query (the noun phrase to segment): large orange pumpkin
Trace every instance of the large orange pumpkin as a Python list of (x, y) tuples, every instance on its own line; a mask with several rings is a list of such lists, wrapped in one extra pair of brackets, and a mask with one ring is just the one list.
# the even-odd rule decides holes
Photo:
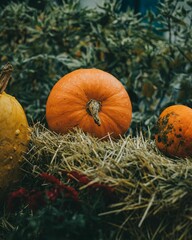
[(112, 75), (104, 71), (97, 69), (78, 69), (62, 77), (55, 85), (51, 91), (46, 104), (46, 117), (49, 128), (58, 133), (64, 134), (76, 127), (80, 127), (83, 131), (99, 138), (103, 138), (109, 134), (113, 137), (116, 138), (125, 133), (128, 129), (130, 125), (132, 116), (132, 108), (129, 96), (123, 85)]
[(165, 109), (160, 115), (157, 124), (157, 129), (155, 137), (156, 144), (160, 151), (169, 156), (181, 157), (185, 157), (192, 156), (192, 109), (186, 106), (182, 105), (174, 105)]

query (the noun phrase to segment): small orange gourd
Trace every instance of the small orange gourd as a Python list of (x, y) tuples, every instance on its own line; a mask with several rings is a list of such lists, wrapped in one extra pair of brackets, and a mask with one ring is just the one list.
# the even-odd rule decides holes
[(172, 105), (174, 106), (167, 107), (160, 115), (157, 123), (157, 127), (156, 131), (155, 138), (156, 145), (160, 151), (169, 156), (176, 157), (187, 157), (192, 156), (192, 109), (186, 106), (182, 105)]
[(128, 129), (130, 125), (132, 116), (132, 106), (127, 92), (122, 84), (112, 75), (104, 71), (97, 69), (78, 69), (62, 77), (54, 86), (49, 95), (46, 106), (46, 117), (49, 128), (58, 133), (64, 134), (75, 127), (79, 127), (85, 132), (89, 133), (94, 136), (101, 138), (105, 137), (110, 133), (112, 137), (117, 138), (125, 133)]
[(30, 138), (30, 132), (26, 116), (22, 107), (16, 99), (10, 95), (5, 93), (4, 91), (11, 76), (13, 69), (12, 65), (8, 63), (4, 66), (0, 75), (0, 196), (3, 190), (10, 186), (14, 181), (18, 180), (19, 170), (20, 165), (22, 160), (23, 153), (27, 150), (27, 146)]

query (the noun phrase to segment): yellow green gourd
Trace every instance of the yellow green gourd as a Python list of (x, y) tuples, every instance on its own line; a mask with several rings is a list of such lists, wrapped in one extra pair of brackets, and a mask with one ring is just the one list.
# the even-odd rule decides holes
[(11, 64), (7, 63), (2, 69), (0, 76), (0, 194), (13, 183), (18, 180), (20, 165), (23, 160), (23, 155), (27, 150), (28, 145), (30, 138), (30, 131), (27, 119), (24, 111), (22, 107), (15, 97), (5, 93), (5, 89), (10, 78), (13, 68)]

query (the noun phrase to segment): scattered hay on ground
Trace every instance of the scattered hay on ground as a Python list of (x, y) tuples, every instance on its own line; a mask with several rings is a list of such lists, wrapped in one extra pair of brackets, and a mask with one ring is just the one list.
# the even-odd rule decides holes
[(30, 150), (26, 157), (28, 167), (24, 166), (26, 171), (30, 171), (33, 175), (43, 171), (46, 171), (53, 174), (57, 174), (62, 171), (68, 171), (75, 170), (87, 175), (95, 182), (102, 182), (114, 187), (119, 196), (119, 201), (111, 206), (102, 215), (110, 214), (114, 217), (121, 213), (123, 217), (123, 221), (119, 229), (119, 234), (116, 239), (122, 239), (123, 231), (128, 231), (130, 235), (130, 239), (180, 239), (192, 239), (192, 205), (191, 201), (192, 195), (192, 159), (172, 159), (160, 154), (156, 148), (153, 140), (143, 138), (142, 134), (136, 137), (128, 136), (115, 141), (110, 138), (106, 141), (97, 139), (85, 134), (79, 130), (70, 133), (63, 136), (50, 131), (40, 124), (36, 124), (33, 129)]

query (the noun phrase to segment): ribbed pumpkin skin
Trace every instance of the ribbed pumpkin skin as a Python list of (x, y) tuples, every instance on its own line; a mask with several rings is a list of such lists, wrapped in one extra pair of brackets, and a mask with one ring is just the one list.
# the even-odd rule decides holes
[[(51, 91), (46, 104), (46, 117), (49, 128), (58, 133), (64, 134), (76, 127), (80, 127), (83, 131), (99, 138), (105, 137), (108, 133), (112, 135), (112, 137), (116, 138), (125, 133), (130, 126), (132, 115), (132, 108), (129, 96), (121, 83), (112, 75), (104, 71), (97, 69), (78, 69), (62, 77), (55, 85)], [(101, 102), (101, 108), (99, 112), (99, 116), (102, 124), (99, 126), (94, 122), (93, 118), (86, 110), (86, 104), (92, 99)]]
[(23, 109), (17, 100), (13, 97), (3, 92), (0, 96), (0, 191), (5, 189), (11, 184), (18, 179), (19, 169), (20, 164), (22, 160), (23, 153), (27, 150), (27, 146), (30, 138), (30, 133), (28, 123)]
[(157, 123), (157, 131), (155, 137), (156, 144), (160, 151), (169, 156), (182, 157), (187, 157), (192, 156), (192, 109), (186, 106), (182, 105), (174, 105), (167, 108), (161, 113)]

